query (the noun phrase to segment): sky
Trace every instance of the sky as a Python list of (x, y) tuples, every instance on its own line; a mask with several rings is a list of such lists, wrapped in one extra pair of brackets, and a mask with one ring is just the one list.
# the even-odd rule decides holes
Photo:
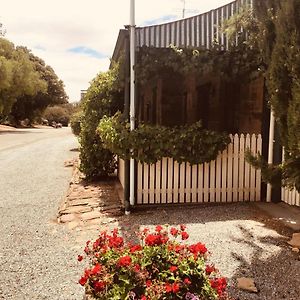
[[(9, 0), (1, 4), (0, 21), (6, 30), (5, 37), (16, 45), (21, 45), (31, 49), (33, 53), (41, 58), (54, 69), (59, 78), (63, 80), (67, 94), (70, 102), (80, 101), (80, 91), (88, 88), (91, 80), (101, 71), (107, 71), (117, 38), (119, 30), (129, 23), (129, 14), (130, 0), (86, 0), (82, 1), (70, 0), (25, 0)], [(135, 17), (137, 26), (144, 26), (182, 19), (183, 0), (135, 0)], [(232, 1), (233, 0), (185, 0), (185, 17), (187, 17), (211, 10)]]

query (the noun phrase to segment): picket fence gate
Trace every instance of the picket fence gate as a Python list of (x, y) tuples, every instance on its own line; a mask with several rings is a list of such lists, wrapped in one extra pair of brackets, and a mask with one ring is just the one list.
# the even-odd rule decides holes
[(231, 141), (227, 148), (218, 156), (216, 160), (211, 162), (192, 166), (188, 163), (178, 163), (171, 158), (164, 158), (160, 161), (154, 164), (137, 163), (137, 194), (136, 205), (150, 205), (184, 203), (202, 203), (225, 202), (250, 201), (260, 201), (261, 183), (261, 172), (250, 166), (245, 160), (245, 150), (249, 148), (253, 154), (261, 153), (262, 147), (262, 140), (261, 135), (240, 134), (240, 136), (236, 135), (230, 135)]

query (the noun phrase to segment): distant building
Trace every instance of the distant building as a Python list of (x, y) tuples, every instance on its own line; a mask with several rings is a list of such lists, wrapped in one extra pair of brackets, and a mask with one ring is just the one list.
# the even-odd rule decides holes
[(81, 90), (81, 94), (80, 101), (82, 101), (84, 97), (87, 92), (87, 90)]

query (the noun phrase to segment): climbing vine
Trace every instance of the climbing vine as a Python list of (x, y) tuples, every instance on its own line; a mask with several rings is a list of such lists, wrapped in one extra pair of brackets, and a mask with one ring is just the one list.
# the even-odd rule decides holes
[(222, 50), (220, 46), (214, 45), (213, 49), (182, 49), (172, 46), (168, 48), (156, 48), (143, 46), (139, 50), (137, 57), (136, 71), (137, 77), (137, 83), (144, 85), (151, 80), (158, 78), (162, 74), (171, 72), (180, 75), (187, 75), (194, 74), (198, 76), (206, 75), (211, 73), (222, 76), (228, 80), (232, 80), (244, 78), (249, 79), (249, 76), (258, 76), (262, 71), (261, 59), (257, 50), (241, 45), (234, 47), (229, 51)]
[(203, 129), (200, 121), (191, 125), (184, 125), (176, 127), (169, 127), (140, 124), (138, 128), (132, 131), (129, 130), (129, 124), (121, 121), (121, 116), (119, 113), (112, 117), (104, 116), (100, 122), (97, 131), (102, 141), (105, 148), (116, 154), (121, 158), (126, 159), (133, 158), (141, 162), (150, 163), (154, 163), (165, 157), (170, 157), (179, 163), (184, 162), (188, 162), (191, 164), (199, 164), (213, 160), (216, 158), (219, 152), (224, 150), (230, 141), (228, 134)]

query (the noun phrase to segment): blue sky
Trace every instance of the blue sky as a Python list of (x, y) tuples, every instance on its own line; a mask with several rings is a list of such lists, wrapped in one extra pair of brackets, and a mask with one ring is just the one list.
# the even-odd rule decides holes
[[(72, 102), (80, 100), (80, 90), (88, 88), (90, 82), (98, 72), (107, 70), (119, 30), (129, 23), (129, 8), (130, 0), (87, 0), (83, 1), (59, 0), (46, 1), (34, 0), (11, 0), (4, 2), (1, 6), (0, 23), (3, 23), (7, 32), (5, 36), (16, 45), (23, 45), (32, 50), (34, 54), (40, 57), (53, 68), (59, 77), (64, 81), (67, 94)], [(149, 1), (143, 0), (136, 0), (136, 23), (138, 27), (176, 20), (182, 18), (183, 0), (166, 0), (162, 1), (156, 0)], [(230, 0), (186, 0), (186, 17), (207, 11), (230, 2)]]
[(81, 55), (80, 54), (96, 58), (100, 59), (105, 58), (109, 56), (109, 54), (104, 54), (94, 49), (88, 47), (82, 46), (78, 46), (69, 49), (66, 51), (77, 54)]

